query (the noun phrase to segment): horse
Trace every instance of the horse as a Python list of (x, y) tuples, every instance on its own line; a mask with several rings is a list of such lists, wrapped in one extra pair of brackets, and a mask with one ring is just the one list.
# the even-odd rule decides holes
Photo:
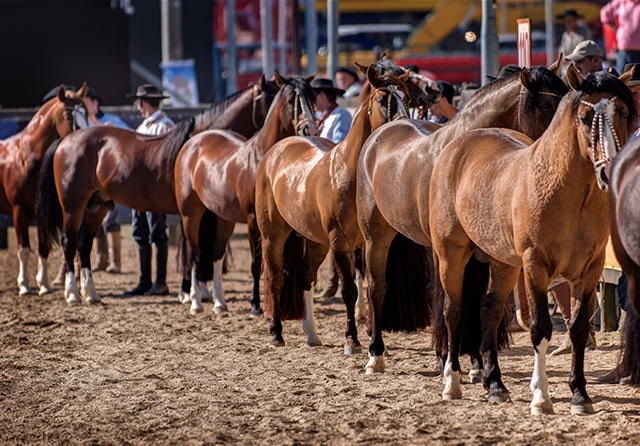
[[(220, 277), (224, 252), (236, 223), (247, 223), (252, 256), (252, 273), (254, 280), (251, 315), (255, 317), (261, 315), (259, 288), (259, 280), (261, 269), (258, 247), (260, 236), (255, 219), (255, 178), (259, 163), (266, 152), (280, 139), (297, 134), (316, 134), (315, 120), (312, 112), (316, 96), (309, 83), (313, 76), (306, 79), (296, 75), (286, 79), (275, 71), (275, 81), (280, 89), (271, 106), (261, 130), (248, 140), (239, 137), (233, 132), (214, 130), (200, 133), (187, 141), (176, 158), (175, 167), (175, 197), (189, 247), (192, 276), (190, 312), (194, 315), (203, 311), (198, 273), (201, 261), (200, 256), (199, 239), (207, 233), (214, 238), (213, 258), (214, 262), (214, 277)], [(218, 315), (226, 311), (222, 287), (214, 288), (214, 310)], [(208, 214), (215, 214), (217, 222), (214, 228), (202, 226), (202, 218)]]
[[(160, 136), (146, 136), (127, 129), (104, 126), (87, 128), (68, 136), (48, 150), (43, 163), (39, 188), (38, 215), (39, 223), (48, 243), (59, 240), (60, 229), (64, 232), (64, 253), (66, 266), (65, 299), (70, 306), (80, 303), (73, 266), (73, 259), (77, 248), (80, 255), (81, 271), (81, 295), (90, 303), (100, 302), (91, 276), (90, 253), (92, 240), (100, 225), (107, 207), (115, 201), (133, 209), (161, 213), (178, 213), (174, 190), (173, 167), (179, 151), (188, 138), (211, 128), (223, 128), (251, 135), (260, 128), (278, 88), (273, 81), (268, 81), (262, 76), (259, 82), (224, 99), (193, 118), (178, 123), (172, 131)], [(78, 240), (78, 233), (84, 217), (86, 221), (86, 233)]]
[[(371, 337), (369, 347), (370, 358), (365, 367), (365, 374), (384, 373), (384, 344), (381, 330), (398, 330), (413, 331), (426, 327), (430, 322), (430, 267), (428, 250), (431, 245), (429, 234), (427, 213), (429, 180), (434, 162), (444, 145), (456, 136), (475, 128), (498, 126), (520, 130), (534, 138), (540, 136), (550, 121), (560, 99), (569, 88), (557, 76), (560, 58), (549, 68), (535, 67), (495, 80), (479, 89), (456, 115), (438, 131), (426, 132), (417, 121), (403, 120), (385, 124), (369, 137), (362, 148), (357, 167), (357, 209), (358, 223), (364, 239), (365, 266)], [(478, 345), (469, 347), (470, 353), (478, 352)], [(436, 346), (436, 352), (447, 351), (444, 347)]]
[(604, 265), (606, 244), (609, 234), (606, 168), (628, 138), (628, 130), (636, 115), (636, 108), (632, 94), (623, 82), (605, 72), (589, 75), (584, 80), (572, 65), (567, 72), (567, 82), (572, 90), (561, 102), (549, 127), (537, 141), (510, 129), (475, 129), (451, 141), (442, 151), (433, 168), (429, 193), (429, 221), (435, 261), (446, 299), (444, 315), (448, 332), (449, 346), (443, 377), (443, 400), (462, 398), (458, 357), (461, 308), (468, 303), (462, 301), (466, 263), (473, 254), (489, 259), (490, 283), (480, 303), (482, 326), (483, 381), (490, 402), (502, 403), (510, 400), (509, 392), (503, 384), (497, 354), (498, 328), (508, 296), (513, 289), (522, 267), (532, 312), (530, 333), (535, 357), (533, 374), (530, 386), (533, 396), (530, 406), (533, 415), (553, 413), (553, 405), (549, 395), (545, 364), (552, 328), (548, 310), (547, 291), (550, 282), (561, 274), (571, 285), (572, 313), (569, 329), (572, 345), (572, 368), (569, 384), (573, 394), (570, 405), (572, 414), (593, 413), (592, 401), (587, 393), (584, 372), (584, 351), (589, 331), (590, 308), (596, 297), (596, 288)]
[(262, 239), (263, 262), (265, 273), (265, 308), (273, 315), (270, 330), (272, 335), (271, 346), (278, 347), (284, 345), (281, 320), (305, 317), (303, 325), (309, 346), (320, 343), (313, 318), (312, 287), (316, 280), (318, 270), (330, 248), (343, 284), (342, 294), (347, 312), (345, 354), (360, 353), (361, 347), (357, 334), (355, 309), (358, 292), (352, 273), (352, 254), (363, 243), (355, 214), (355, 171), (360, 149), (371, 132), (387, 122), (408, 117), (407, 99), (420, 93), (424, 102), (433, 103), (439, 99), (440, 91), (432, 91), (429, 96), (414, 88), (409, 71), (399, 76), (390, 73), (379, 76), (374, 63), (366, 71), (367, 81), (360, 96), (361, 102), (354, 114), (352, 125), (344, 140), (336, 144), (322, 137), (289, 137), (280, 141), (265, 155), (259, 168), (256, 183), (256, 216)]
[[(30, 255), (29, 224), (36, 218), (36, 196), (40, 165), (47, 149), (55, 140), (64, 137), (74, 131), (87, 126), (87, 111), (83, 100), (87, 87), (85, 83), (77, 92), (65, 90), (63, 85), (59, 87), (56, 95), (39, 108), (22, 131), (0, 142), (0, 213), (12, 215), (18, 248), (19, 270), (18, 278), (19, 296), (31, 293), (27, 273), (28, 260)], [(43, 236), (38, 232), (39, 248), (38, 269), (36, 277), (40, 296), (51, 291), (48, 281), (46, 258), (47, 253), (43, 246)]]

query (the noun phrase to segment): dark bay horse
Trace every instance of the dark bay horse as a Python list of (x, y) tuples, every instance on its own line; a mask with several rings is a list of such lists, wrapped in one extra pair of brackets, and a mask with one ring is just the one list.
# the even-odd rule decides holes
[[(190, 312), (195, 314), (203, 311), (201, 301), (201, 287), (198, 281), (200, 254), (199, 242), (201, 230), (212, 231), (215, 242), (213, 257), (216, 262), (214, 274), (219, 277), (225, 248), (236, 223), (247, 223), (252, 255), (252, 272), (254, 280), (254, 288), (252, 298), (252, 316), (261, 315), (259, 288), (260, 266), (261, 258), (257, 249), (260, 237), (255, 218), (255, 178), (259, 163), (266, 152), (280, 139), (297, 134), (316, 134), (315, 121), (312, 110), (315, 103), (315, 94), (308, 82), (313, 76), (308, 79), (297, 76), (284, 78), (277, 71), (274, 78), (280, 89), (269, 110), (263, 128), (248, 141), (232, 132), (214, 130), (201, 133), (189, 139), (178, 155), (175, 164), (175, 196), (190, 250), (190, 257), (192, 266), (191, 305)], [(221, 286), (214, 289), (214, 310), (218, 313), (226, 310)], [(217, 222), (214, 228), (201, 227), (202, 218), (207, 212), (215, 214)]]
[[(428, 189), (433, 163), (447, 142), (471, 129), (498, 126), (519, 130), (534, 138), (539, 137), (551, 120), (560, 100), (568, 88), (556, 74), (560, 60), (555, 62), (551, 70), (543, 67), (534, 67), (495, 81), (482, 87), (457, 114), (453, 119), (436, 132), (425, 132), (420, 123), (412, 120), (402, 120), (387, 124), (377, 130), (368, 138), (361, 151), (357, 172), (357, 210), (359, 225), (363, 235), (371, 330), (369, 350), (370, 358), (365, 368), (367, 374), (384, 371), (382, 330), (416, 330), (429, 324), (429, 305), (422, 302), (429, 299), (429, 281), (430, 271), (428, 250), (431, 245), (428, 224)], [(446, 352), (446, 341), (444, 347), (436, 347), (437, 352)], [(469, 347), (471, 353), (478, 351), (478, 345)]]
[[(354, 115), (350, 130), (344, 140), (336, 145), (327, 139), (318, 137), (289, 137), (278, 142), (264, 157), (259, 169), (256, 184), (256, 216), (262, 239), (263, 264), (265, 269), (265, 309), (272, 314), (271, 333), (271, 346), (284, 346), (281, 320), (305, 318), (303, 325), (310, 346), (319, 342), (314, 323), (312, 288), (317, 276), (317, 271), (330, 248), (343, 285), (342, 295), (347, 310), (346, 339), (344, 350), (346, 354), (358, 353), (361, 348), (357, 335), (355, 311), (358, 292), (352, 273), (352, 254), (363, 242), (357, 223), (355, 179), (356, 167), (360, 149), (371, 132), (387, 122), (408, 117), (407, 100), (413, 96), (425, 103), (434, 103), (441, 94), (433, 90), (428, 96), (413, 84), (408, 71), (399, 76), (389, 73), (379, 76), (374, 63), (366, 71), (367, 82), (360, 96), (361, 102)], [(300, 278), (302, 283), (297, 282), (294, 277)]]
[[(142, 135), (130, 130), (111, 127), (91, 127), (68, 136), (48, 152), (42, 167), (38, 221), (49, 242), (58, 239), (61, 227), (64, 234), (64, 252), (67, 269), (65, 281), (65, 298), (69, 304), (79, 304), (81, 300), (76, 287), (73, 261), (76, 250), (80, 253), (81, 269), (81, 294), (91, 303), (99, 301), (91, 276), (90, 259), (91, 242), (106, 211), (105, 205), (112, 200), (132, 209), (162, 213), (178, 213), (174, 190), (173, 168), (178, 152), (190, 136), (212, 128), (230, 129), (249, 136), (260, 128), (270, 105), (278, 90), (274, 82), (265, 80), (263, 76), (258, 84), (249, 87), (215, 104), (209, 109), (191, 119), (180, 122), (170, 133), (159, 136)], [(79, 239), (77, 235), (84, 217), (86, 221), (86, 235)]]
[[(86, 83), (76, 92), (64, 90), (63, 85), (59, 88), (56, 96), (45, 103), (34, 115), (22, 131), (0, 142), (0, 213), (12, 215), (18, 248), (19, 269), (18, 282), (20, 296), (31, 292), (27, 275), (27, 268), (30, 252), (29, 225), (36, 217), (36, 207), (37, 185), (41, 163), (47, 149), (56, 139), (64, 137), (73, 131), (87, 126), (86, 110), (83, 100), (86, 89)], [(36, 278), (40, 295), (50, 292), (45, 255), (43, 259), (42, 236), (39, 232), (39, 260)]]
[(435, 259), (446, 298), (444, 315), (448, 332), (449, 348), (444, 371), (444, 399), (461, 399), (459, 352), (461, 308), (467, 304), (462, 298), (466, 264), (474, 253), (489, 259), (490, 280), (487, 292), (481, 299), (479, 310), (482, 321), (483, 382), (491, 402), (510, 401), (509, 393), (503, 383), (497, 357), (498, 329), (508, 297), (515, 285), (522, 267), (532, 312), (531, 337), (535, 356), (534, 369), (530, 387), (533, 393), (531, 414), (553, 413), (546, 373), (546, 353), (553, 331), (548, 309), (547, 292), (550, 282), (561, 274), (571, 285), (572, 314), (569, 329), (572, 345), (572, 368), (569, 382), (572, 393), (571, 413), (593, 413), (592, 402), (587, 394), (584, 373), (584, 351), (589, 331), (590, 308), (596, 296), (596, 287), (604, 266), (606, 244), (609, 234), (607, 184), (603, 169), (615, 156), (628, 137), (628, 130), (636, 116), (636, 107), (629, 89), (618, 79), (602, 71), (584, 78), (571, 66), (567, 72), (568, 83), (572, 90), (561, 102), (549, 127), (538, 140), (508, 129), (481, 129), (469, 131), (449, 143), (442, 151), (433, 168), (429, 193), (429, 224)]

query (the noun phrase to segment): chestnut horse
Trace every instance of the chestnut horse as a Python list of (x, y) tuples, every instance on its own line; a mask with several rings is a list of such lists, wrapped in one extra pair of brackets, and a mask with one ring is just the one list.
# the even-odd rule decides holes
[(489, 259), (490, 279), (488, 290), (481, 300), (479, 310), (482, 321), (483, 382), (490, 402), (510, 401), (509, 393), (503, 383), (497, 357), (498, 328), (509, 294), (513, 290), (522, 267), (532, 312), (530, 333), (535, 357), (531, 387), (531, 414), (553, 413), (545, 365), (547, 348), (553, 331), (548, 309), (547, 292), (550, 282), (561, 274), (571, 285), (572, 314), (569, 329), (572, 345), (572, 368), (569, 382), (572, 394), (571, 413), (593, 413), (592, 403), (587, 393), (584, 372), (584, 350), (588, 336), (590, 311), (596, 295), (596, 287), (604, 266), (606, 244), (609, 235), (607, 182), (603, 171), (628, 137), (628, 129), (636, 116), (636, 107), (630, 91), (620, 80), (602, 71), (583, 78), (571, 65), (567, 72), (567, 81), (572, 91), (561, 102), (549, 127), (537, 141), (523, 134), (507, 129), (480, 129), (467, 132), (449, 143), (436, 160), (430, 181), (428, 218), (435, 259), (445, 296), (445, 317), (449, 342), (448, 355), (444, 370), (444, 399), (461, 399), (459, 352), (460, 318), (464, 304), (462, 293), (466, 264), (474, 253)]
[[(236, 223), (247, 223), (252, 255), (252, 271), (254, 282), (251, 315), (256, 316), (261, 314), (259, 291), (260, 257), (256, 251), (260, 237), (255, 218), (255, 178), (259, 163), (266, 152), (280, 139), (297, 134), (316, 134), (315, 121), (312, 111), (315, 101), (315, 93), (308, 83), (313, 77), (306, 79), (299, 76), (284, 78), (276, 70), (274, 78), (280, 89), (271, 106), (262, 129), (248, 141), (231, 132), (214, 130), (200, 133), (187, 141), (177, 157), (175, 165), (175, 196), (190, 250), (192, 281), (190, 296), (191, 303), (190, 312), (195, 314), (203, 311), (201, 300), (201, 288), (198, 279), (200, 256), (199, 241), (201, 230), (212, 231), (215, 239), (213, 259), (221, 259)], [(214, 312), (221, 313), (227, 310), (221, 287), (215, 287), (214, 292)], [(217, 223), (214, 229), (201, 227), (201, 221), (207, 211), (217, 216)], [(220, 277), (221, 260), (217, 260), (214, 267), (215, 277)]]
[[(259, 169), (256, 184), (256, 216), (262, 239), (263, 264), (265, 269), (265, 308), (272, 314), (271, 333), (271, 346), (284, 346), (281, 320), (305, 317), (304, 327), (309, 345), (319, 343), (313, 318), (312, 288), (319, 268), (330, 248), (343, 284), (342, 294), (347, 312), (345, 354), (359, 353), (361, 348), (357, 335), (355, 309), (358, 292), (352, 273), (352, 257), (355, 250), (361, 246), (362, 240), (355, 213), (355, 172), (360, 149), (371, 132), (387, 122), (408, 117), (407, 100), (414, 95), (421, 95), (422, 102), (433, 103), (440, 97), (440, 91), (432, 91), (428, 97), (412, 83), (409, 71), (398, 77), (391, 73), (379, 76), (373, 63), (366, 71), (367, 82), (360, 96), (361, 103), (355, 113), (350, 130), (343, 141), (336, 145), (327, 139), (318, 137), (291, 137), (281, 140), (265, 155)], [(300, 277), (302, 284), (297, 283), (292, 277)], [(289, 280), (285, 280), (285, 268)]]
[[(555, 62), (551, 70), (541, 67), (534, 67), (495, 81), (482, 87), (456, 115), (437, 132), (427, 134), (416, 121), (402, 120), (384, 125), (368, 138), (360, 154), (357, 172), (357, 206), (358, 222), (364, 238), (365, 265), (371, 332), (369, 350), (370, 358), (365, 368), (367, 374), (384, 372), (384, 345), (381, 330), (416, 330), (429, 324), (429, 305), (421, 302), (429, 299), (429, 280), (430, 273), (428, 249), (431, 245), (427, 219), (429, 181), (433, 164), (442, 148), (455, 137), (474, 128), (498, 126), (520, 130), (534, 138), (540, 136), (550, 121), (562, 96), (568, 88), (556, 74), (560, 60)], [(469, 354), (477, 354), (480, 344), (469, 346)], [(435, 351), (446, 351), (445, 347)]]
[[(37, 186), (41, 162), (47, 149), (56, 139), (64, 137), (73, 131), (87, 126), (86, 109), (83, 100), (86, 89), (86, 83), (77, 92), (64, 90), (64, 86), (60, 86), (56, 96), (45, 103), (34, 115), (22, 131), (0, 142), (0, 213), (12, 215), (18, 248), (19, 270), (18, 280), (19, 295), (24, 295), (31, 292), (27, 275), (27, 268), (30, 251), (29, 225), (36, 217), (36, 204)], [(46, 263), (47, 252), (42, 248), (43, 236), (39, 233), (39, 252), (38, 271), (36, 277), (40, 295), (50, 292)]]
[[(90, 304), (99, 301), (91, 276), (90, 259), (91, 242), (100, 225), (106, 209), (104, 205), (112, 204), (112, 200), (132, 209), (161, 213), (178, 213), (174, 190), (173, 167), (179, 150), (191, 135), (213, 128), (232, 129), (250, 136), (261, 126), (269, 106), (279, 88), (274, 83), (265, 81), (264, 75), (258, 84), (247, 88), (215, 104), (209, 109), (191, 119), (180, 122), (172, 131), (160, 136), (143, 135), (131, 130), (105, 126), (87, 128), (68, 136), (48, 152), (42, 167), (38, 218), (49, 243), (58, 239), (61, 226), (64, 234), (64, 252), (67, 269), (65, 281), (65, 298), (69, 304), (77, 304), (81, 302), (76, 285), (73, 263), (76, 250), (80, 253), (81, 273), (81, 293)], [(86, 233), (78, 240), (78, 233), (84, 217), (86, 221)]]

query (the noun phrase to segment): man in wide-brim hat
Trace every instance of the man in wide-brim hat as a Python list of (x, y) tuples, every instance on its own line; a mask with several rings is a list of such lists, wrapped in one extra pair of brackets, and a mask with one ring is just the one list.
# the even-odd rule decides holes
[(578, 26), (578, 19), (584, 18), (574, 9), (566, 9), (564, 13), (556, 17), (564, 20), (565, 30), (562, 34), (558, 52), (566, 56), (572, 53), (578, 44), (586, 39), (591, 38), (587, 30), (580, 30)]

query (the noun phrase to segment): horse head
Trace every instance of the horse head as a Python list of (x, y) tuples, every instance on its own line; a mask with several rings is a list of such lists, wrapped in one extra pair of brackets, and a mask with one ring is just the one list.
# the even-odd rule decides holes
[(535, 139), (539, 138), (549, 125), (555, 114), (561, 99), (570, 90), (558, 75), (557, 69), (552, 65), (549, 69), (542, 67), (523, 68), (520, 74), (521, 91), (517, 111), (517, 117), (520, 131)]
[(367, 86), (362, 90), (367, 94), (368, 102), (368, 113), (372, 128), (375, 129), (387, 122), (395, 120), (409, 117), (407, 101), (409, 97), (411, 81), (409, 72), (405, 72), (399, 76), (389, 73), (380, 76), (373, 63), (366, 72), (367, 80)]
[(52, 110), (55, 110), (54, 124), (59, 137), (64, 137), (70, 133), (80, 128), (88, 127), (86, 106), (84, 100), (86, 93), (87, 86), (85, 82), (78, 91), (65, 90), (63, 84), (58, 88), (57, 96), (50, 101), (55, 101)]
[(628, 138), (630, 129), (636, 119), (637, 111), (633, 95), (627, 86), (617, 78), (605, 72), (596, 72), (584, 78), (571, 65), (567, 71), (567, 81), (570, 88), (575, 92), (573, 96), (572, 105), (575, 111), (578, 143), (582, 157), (593, 164), (598, 185), (603, 190), (608, 189), (608, 180), (611, 163)]
[(275, 109), (280, 115), (280, 122), (284, 125), (289, 122), (295, 130), (295, 134), (302, 136), (316, 136), (318, 132), (313, 112), (316, 100), (316, 96), (309, 82), (313, 79), (314, 75), (305, 78), (295, 75), (289, 78), (284, 78), (275, 70), (274, 75), (275, 81), (280, 90), (270, 109), (270, 113)]
[(252, 124), (259, 130), (263, 125), (270, 107), (274, 100), (274, 99), (280, 88), (274, 80), (267, 81), (263, 73), (258, 83), (252, 86), (253, 95)]

